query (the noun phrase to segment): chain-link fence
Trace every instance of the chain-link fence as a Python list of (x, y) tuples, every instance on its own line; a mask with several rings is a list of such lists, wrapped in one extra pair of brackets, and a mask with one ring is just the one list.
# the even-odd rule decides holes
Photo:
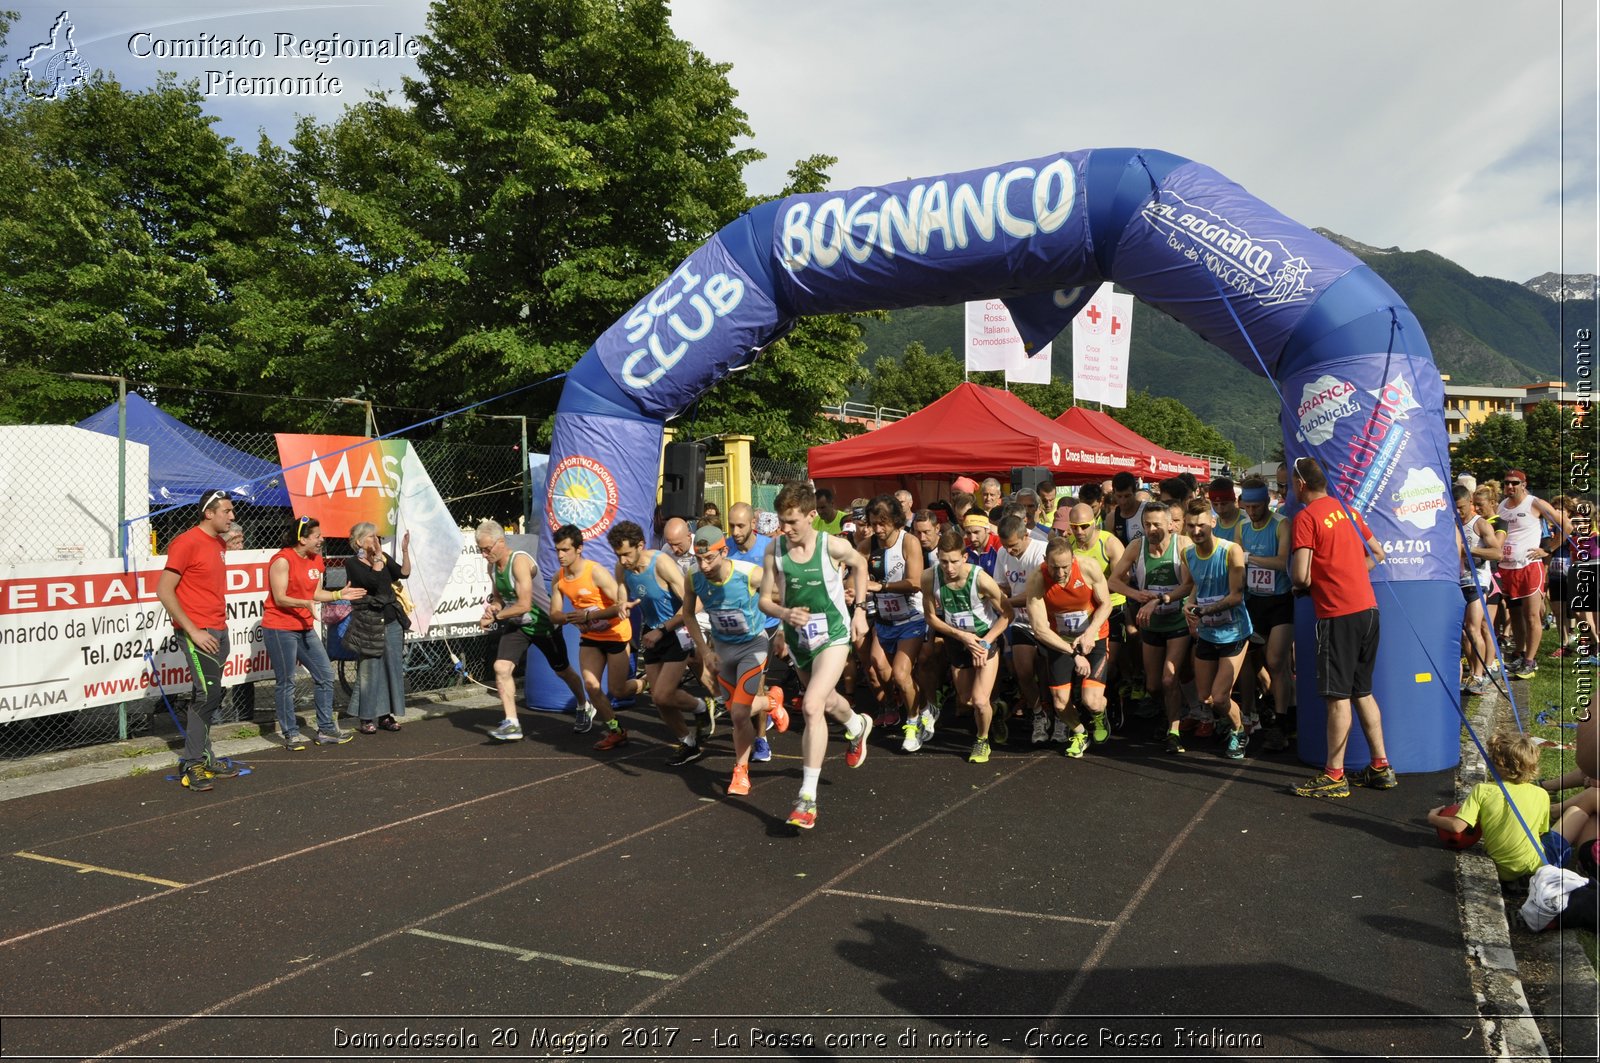
[(752, 503), (757, 510), (773, 511), (775, 498), (784, 484), (793, 481), (805, 481), (808, 477), (806, 465), (787, 462), (760, 456), (751, 456)]
[[(189, 691), (170, 689), (176, 676), (158, 662), (175, 644), (165, 612), (152, 600), (159, 575), (150, 560), (198, 519), (197, 501), (209, 489), (231, 492), (246, 551), (281, 547), (294, 520), (276, 437), (271, 431), (200, 433), (131, 395), (121, 433), (115, 406), (78, 426), (0, 426), (0, 558), (8, 577), (0, 586), (0, 760), (154, 733), (175, 735)], [(474, 444), (422, 438), (410, 442), (458, 526), (469, 530), (485, 517), (515, 528), (527, 513), (530, 491), (524, 445), (527, 429), (504, 420), (473, 425)], [(485, 680), (489, 672), (485, 637), (406, 643), (405, 676), (409, 692), (431, 691)], [(230, 687), (218, 722), (255, 722), (266, 730), (274, 720), (275, 685), (270, 679)], [(128, 696), (108, 703), (110, 684), (76, 680), (119, 665), (125, 675), (142, 661), (147, 666), (137, 681), (126, 679)], [(381, 462), (350, 464), (348, 488), (386, 486), (395, 469)], [(351, 553), (344, 528), (325, 528), (324, 554), (331, 571)], [(336, 707), (346, 708), (355, 679), (355, 662), (337, 662)], [(295, 703), (302, 716), (311, 709), (312, 681), (302, 669), (295, 680)]]

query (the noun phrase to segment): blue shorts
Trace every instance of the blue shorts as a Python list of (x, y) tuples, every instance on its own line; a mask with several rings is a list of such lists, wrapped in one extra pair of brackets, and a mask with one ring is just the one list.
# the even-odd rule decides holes
[(897, 625), (874, 624), (874, 631), (880, 646), (886, 656), (893, 656), (900, 642), (909, 639), (924, 639), (927, 635), (927, 623), (924, 617), (920, 616)]

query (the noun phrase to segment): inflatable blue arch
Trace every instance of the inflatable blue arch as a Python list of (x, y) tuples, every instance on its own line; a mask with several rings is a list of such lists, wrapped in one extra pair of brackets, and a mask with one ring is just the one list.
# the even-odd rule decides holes
[[(988, 168), (874, 187), (793, 196), (763, 204), (724, 227), (602, 335), (569, 374), (556, 414), (541, 552), (542, 571), (555, 571), (549, 531), (570, 522), (598, 541), (589, 556), (610, 557), (602, 535), (619, 518), (651, 527), (663, 426), (727, 373), (747, 365), (801, 315), (1002, 298), (1031, 350), (1050, 341), (1109, 279), (1184, 324), (1277, 387), (1287, 457), (1311, 455), (1327, 470), (1333, 493), (1362, 513), (1390, 555), (1374, 574), (1383, 620), (1377, 689), (1391, 759), (1402, 772), (1443, 770), (1458, 761), (1457, 642), (1462, 614), (1440, 379), (1421, 328), (1397, 294), (1353, 255), (1268, 206), (1211, 168), (1161, 151), (1118, 148), (1067, 152)], [(1309, 601), (1301, 600), (1296, 624), (1300, 655), (1300, 755), (1319, 764), (1325, 751), (1322, 702), (1314, 692)], [(1355, 727), (1347, 760), (1357, 766), (1370, 757)]]

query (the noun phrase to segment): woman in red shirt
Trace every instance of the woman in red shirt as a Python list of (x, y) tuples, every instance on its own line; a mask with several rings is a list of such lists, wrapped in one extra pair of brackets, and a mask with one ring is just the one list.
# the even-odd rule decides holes
[(268, 563), (268, 588), (262, 622), (265, 645), (274, 671), (277, 718), (280, 736), (289, 750), (303, 750), (309, 743), (299, 730), (299, 721), (294, 710), (294, 677), (299, 663), (304, 663), (313, 680), (318, 744), (342, 744), (353, 738), (353, 733), (338, 729), (333, 712), (333, 670), (322, 642), (314, 629), (313, 606), (319, 602), (361, 599), (367, 592), (359, 588), (336, 592), (323, 589), (322, 534), (318, 520), (301, 516), (288, 531), (282, 548)]

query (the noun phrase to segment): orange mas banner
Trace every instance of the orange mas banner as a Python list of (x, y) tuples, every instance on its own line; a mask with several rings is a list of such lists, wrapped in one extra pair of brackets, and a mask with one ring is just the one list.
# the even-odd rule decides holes
[(401, 467), (408, 444), (401, 440), (377, 440), (353, 436), (277, 434), (276, 439), (294, 514), (319, 520), (325, 535), (344, 538), (356, 523), (366, 521), (375, 524), (381, 538), (395, 535), (401, 486)]

